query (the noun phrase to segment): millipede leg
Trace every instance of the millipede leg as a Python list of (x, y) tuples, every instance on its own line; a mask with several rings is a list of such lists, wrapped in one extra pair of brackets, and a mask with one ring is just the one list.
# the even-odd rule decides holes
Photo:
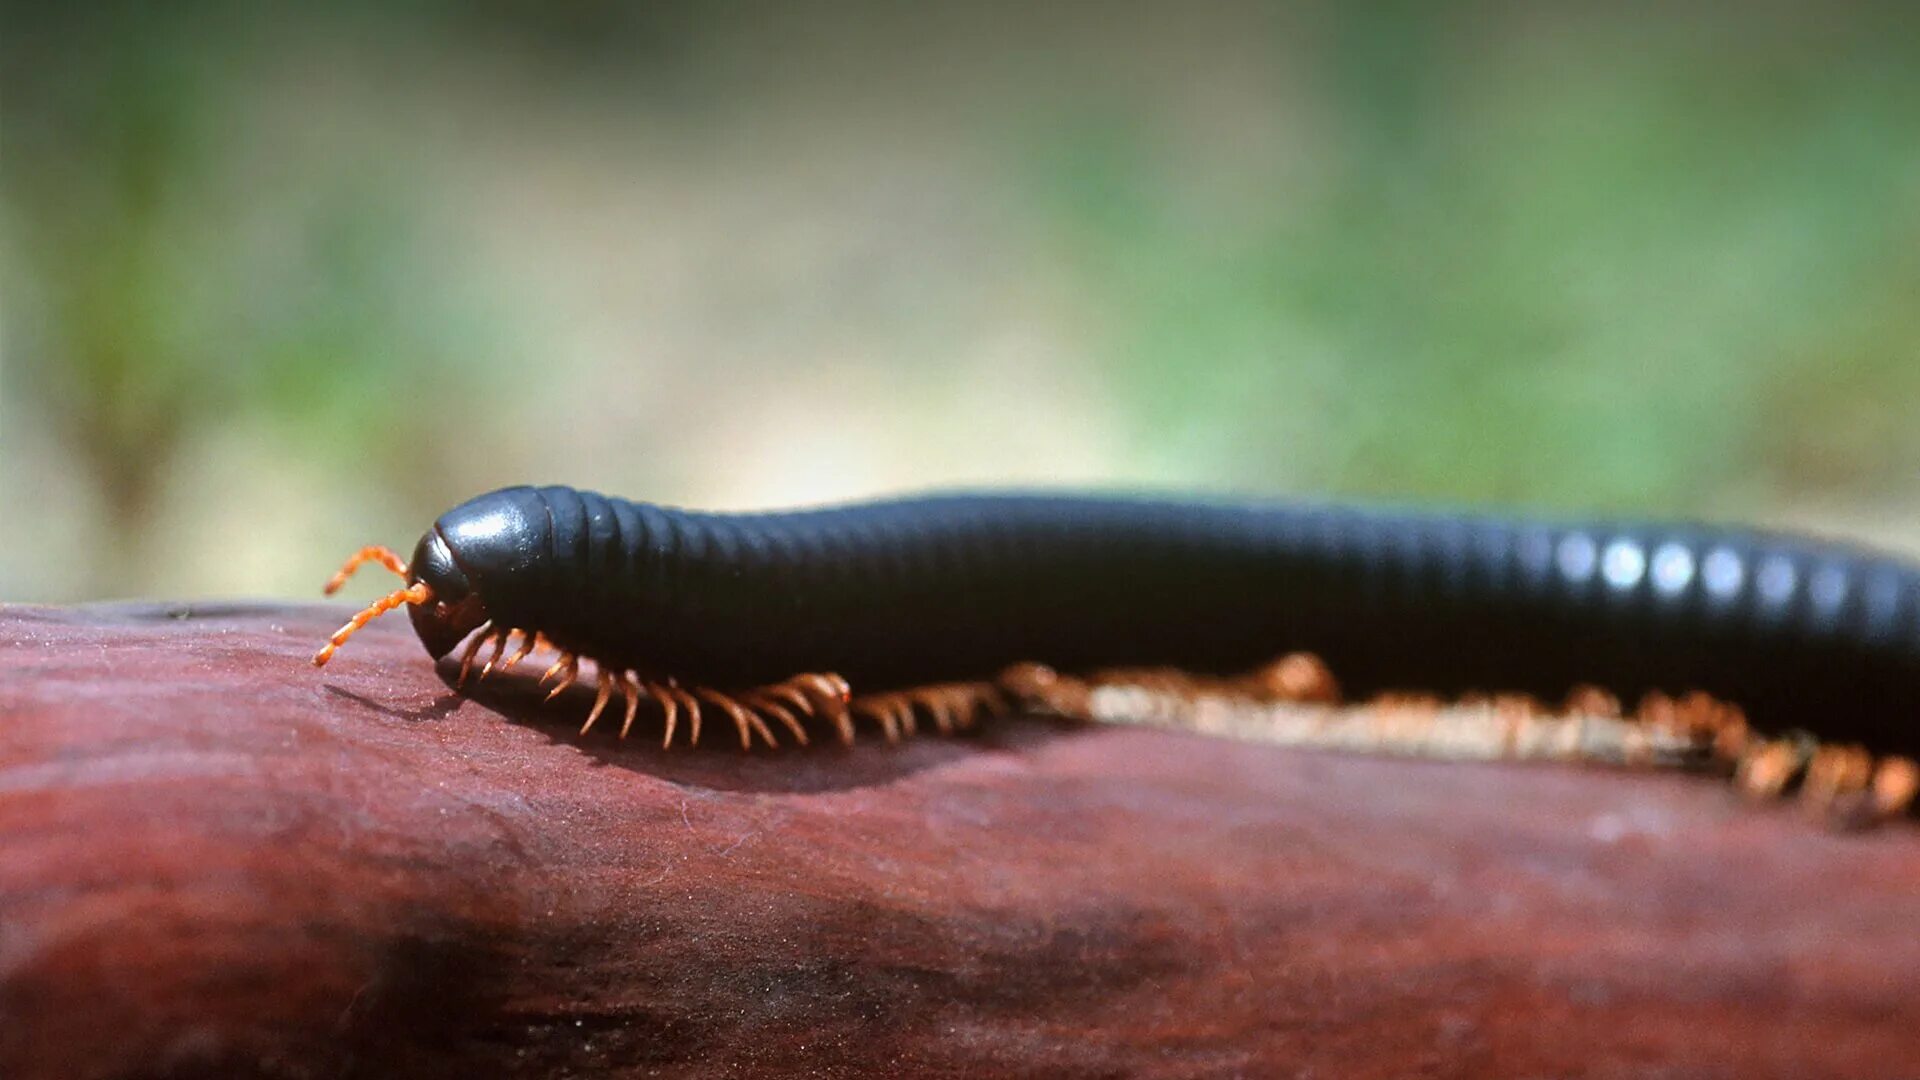
[(1736, 767), (1736, 783), (1743, 792), (1758, 799), (1777, 798), (1802, 771), (1811, 753), (1811, 748), (1801, 739), (1781, 738), (1758, 744)]
[(538, 683), (543, 684), (558, 673), (560, 677), (544, 700), (551, 701), (575, 682), (578, 674), (579, 656), (571, 652), (562, 654), (540, 679)]
[(664, 733), (662, 744), (663, 749), (670, 748), (678, 718), (678, 702), (667, 686), (652, 682), (645, 682), (644, 686), (646, 690), (660, 705), (663, 711)]
[(834, 726), (843, 745), (852, 745), (856, 736), (849, 707), (850, 688), (844, 679), (834, 673), (803, 676), (800, 685), (802, 692), (808, 694), (821, 715), (825, 715)]
[(1014, 711), (1015, 706), (1003, 689), (996, 682), (983, 683), (978, 696), (975, 700), (973, 709), (962, 725), (970, 727), (977, 716), (983, 712), (993, 716), (1004, 715)]
[(950, 695), (943, 692), (937, 692), (930, 696), (927, 702), (927, 709), (938, 731), (943, 735), (953, 733), (955, 722), (953, 708), (954, 702)]
[(499, 669), (502, 674), (510, 671), (534, 651), (541, 638), (536, 634), (527, 634), (523, 633), (522, 645), (511, 654), (507, 658)]
[(636, 716), (642, 691), (639, 681), (630, 671), (619, 671), (617, 675), (620, 690), (625, 700), (625, 714), (619, 737), (623, 740), (628, 736)]
[(1004, 695), (995, 684), (988, 682), (970, 682), (936, 685), (909, 691), (909, 696), (917, 699), (930, 713), (943, 734), (949, 734), (957, 727), (970, 727), (976, 715), (983, 711), (993, 712), (1005, 709)]
[(580, 734), (584, 735), (589, 731), (605, 708), (609, 701), (617, 679), (617, 674), (604, 667), (598, 669), (596, 697), (593, 705), (585, 722), (580, 730)]
[(780, 720), (783, 724), (794, 736), (798, 744), (804, 746), (809, 744), (809, 738), (804, 727), (795, 715), (779, 702), (761, 698), (747, 703), (750, 709), (769, 714)]
[(1248, 675), (1244, 681), (1255, 692), (1272, 700), (1329, 704), (1338, 703), (1342, 696), (1339, 684), (1325, 663), (1315, 653), (1297, 652), (1288, 654)]
[(777, 748), (778, 744), (772, 732), (758, 712), (735, 705), (744, 713), (753, 731), (771, 748)]
[(743, 750), (750, 750), (752, 733), (747, 721), (746, 714), (714, 691), (698, 687), (694, 692), (703, 700), (718, 707), (732, 718), (736, 725)]
[(876, 721), (882, 728), (884, 736), (889, 743), (897, 743), (900, 739), (900, 730), (896, 712), (896, 704), (890, 695), (868, 695), (853, 699), (849, 704), (849, 711), (856, 715), (865, 716)]
[(837, 736), (843, 745), (849, 746), (854, 745), (856, 734), (851, 716), (845, 710), (831, 714), (830, 720), (835, 726)]
[(626, 733), (634, 729), (634, 717), (639, 714), (639, 684), (631, 671), (616, 671), (612, 676), (612, 683), (620, 695), (620, 700), (627, 704), (620, 721), (620, 738), (626, 738)]
[(758, 733), (770, 747), (777, 746), (771, 732), (757, 715), (746, 709), (726, 695), (709, 688), (695, 688), (695, 693), (728, 714), (735, 722), (744, 750), (751, 750), (751, 735)]
[(494, 640), (494, 648), (492, 654), (482, 667), (479, 678), (483, 681), (493, 673), (513, 636), (521, 631), (510, 628), (500, 633)]
[[(701, 686), (681, 687), (672, 680), (647, 681), (630, 669), (601, 666), (596, 677), (596, 696), (579, 734), (589, 734), (618, 691), (624, 705), (619, 737), (630, 735), (643, 699), (659, 704), (663, 717), (663, 746), (669, 749), (685, 715), (689, 746), (697, 746), (702, 729), (704, 708), (718, 709), (732, 720), (743, 749), (751, 749), (756, 739), (772, 749), (780, 747), (775, 725), (791, 734), (796, 745), (811, 745), (811, 737), (802, 718), (819, 716), (831, 721), (843, 743), (854, 739), (853, 713), (873, 718), (893, 742), (915, 730), (915, 708), (925, 707), (945, 732), (968, 721), (984, 696), (996, 693), (989, 684), (953, 684), (866, 697), (854, 702), (844, 679), (834, 673), (809, 673), (774, 684), (734, 692)], [(470, 667), (489, 640), (494, 643), (493, 655), (481, 669), (483, 679), (489, 670), (504, 671), (539, 643), (548, 644), (542, 636), (525, 637), (504, 663), (496, 663), (512, 644), (511, 634), (528, 632), (510, 629), (482, 633), (471, 643), (462, 667)], [(545, 699), (553, 700), (577, 680), (581, 656), (564, 651), (538, 679), (538, 686), (554, 682)]]
[(702, 711), (698, 700), (694, 695), (669, 682), (664, 687), (669, 695), (677, 701), (682, 709), (687, 713), (689, 729), (689, 747), (697, 747), (702, 729)]
[[(948, 723), (941, 728), (943, 734), (971, 727), (977, 714), (988, 707), (991, 701), (997, 699), (998, 693), (988, 684), (983, 684), (984, 688), (976, 694), (957, 688), (942, 695), (942, 703)], [(936, 715), (936, 723), (941, 718)]]
[(1908, 758), (1892, 757), (1883, 760), (1875, 771), (1871, 784), (1875, 808), (1884, 816), (1890, 817), (1914, 807), (1920, 794), (1920, 765)]
[(793, 734), (799, 745), (810, 745), (810, 739), (800, 717), (823, 717), (834, 725), (843, 743), (851, 743), (853, 736), (852, 724), (847, 714), (848, 687), (844, 679), (833, 673), (803, 673), (776, 683), (751, 688), (736, 695), (753, 719), (754, 726), (770, 744), (775, 743), (762, 719), (770, 716)]
[(458, 679), (456, 685), (463, 687), (469, 676), (474, 660), (492, 634), (492, 624), (489, 620), (476, 630), (463, 653)]
[(1029, 662), (1012, 665), (1003, 670), (996, 678), (997, 685), (1015, 701), (1025, 707), (1080, 721), (1092, 721), (1091, 697), (1092, 687), (1084, 680), (1062, 675), (1047, 665)]
[(807, 695), (789, 682), (772, 685), (764, 688), (759, 692), (766, 697), (789, 705), (808, 716), (814, 715), (814, 707)]

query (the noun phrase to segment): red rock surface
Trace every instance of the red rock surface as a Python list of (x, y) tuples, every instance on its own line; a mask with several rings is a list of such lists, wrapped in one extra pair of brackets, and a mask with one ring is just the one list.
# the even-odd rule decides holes
[(1437, 764), (1293, 752), (1156, 732), (1000, 721), (979, 736), (743, 755), (726, 740), (663, 754), (655, 741), (573, 736), (585, 702), (539, 709), (523, 689), (479, 700), (454, 695), (396, 618), (363, 634), (324, 672), (306, 662), (342, 608), (192, 607), (0, 608), (0, 1076), (12, 1078), (182, 1075), (1107, 1076), (1899, 1077), (1920, 1075), (1920, 827), (1835, 836), (1786, 807), (1748, 808), (1713, 780), (1541, 766)]

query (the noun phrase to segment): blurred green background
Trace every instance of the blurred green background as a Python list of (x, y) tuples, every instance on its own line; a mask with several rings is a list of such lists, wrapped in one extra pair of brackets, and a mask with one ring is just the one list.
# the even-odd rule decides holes
[(1078, 483), (1432, 500), (1740, 519), (1813, 527), (1920, 550), (1920, 16), (1913, 5), (1161, 4), (696, 4), (662, 7), (569, 0), (555, 4), (455, 3), (18, 5), (0, 37), (0, 599), (62, 600), (131, 595), (311, 595), (344, 555), (366, 541), (408, 546), (441, 508), (505, 482), (564, 482), (662, 501), (736, 508), (977, 482)]

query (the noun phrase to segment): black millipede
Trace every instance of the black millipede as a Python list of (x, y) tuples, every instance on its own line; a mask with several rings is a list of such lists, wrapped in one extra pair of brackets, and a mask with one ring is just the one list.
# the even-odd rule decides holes
[(662, 713), (669, 746), (681, 716), (696, 741), (702, 706), (732, 718), (744, 747), (781, 729), (805, 743), (808, 717), (829, 720), (850, 741), (855, 717), (872, 717), (892, 738), (922, 713), (945, 729), (1002, 700), (1021, 663), (1066, 672), (1149, 666), (1228, 675), (1300, 649), (1319, 654), (1349, 691), (1510, 689), (1551, 697), (1593, 683), (1622, 696), (1697, 689), (1739, 704), (1759, 729), (1803, 728), (1895, 755), (1920, 752), (1920, 570), (1907, 561), (1847, 544), (1775, 532), (1703, 525), (1545, 519), (1335, 504), (1285, 504), (1053, 493), (942, 494), (781, 512), (704, 514), (559, 487), (520, 487), (486, 493), (439, 516), (405, 563), (385, 547), (358, 552), (327, 587), (330, 593), (362, 562), (379, 561), (406, 583), (353, 617), (313, 659), (319, 666), (373, 617), (405, 605), (422, 644), (437, 661), (465, 643), (461, 679), (491, 643), (481, 674), (510, 668), (543, 643), (560, 654), (542, 680), (570, 686), (584, 657), (600, 670), (590, 726), (617, 692), (625, 702), (624, 736), (644, 700)]

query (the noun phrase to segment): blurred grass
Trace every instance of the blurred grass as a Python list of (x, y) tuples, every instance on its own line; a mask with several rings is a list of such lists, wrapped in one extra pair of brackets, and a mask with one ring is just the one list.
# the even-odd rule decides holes
[(1897, 133), (1920, 130), (1920, 77), (1911, 17), (1872, 11), (1844, 32), (1807, 16), (1735, 26), (1705, 19), (1654, 28), (1637, 16), (1586, 14), (1529, 49), (1489, 49), (1484, 22), (1462, 27), (1455, 8), (1403, 4), (1328, 9), (1321, 79), (1327, 139), (1309, 180), (1225, 221), (1171, 201), (1185, 164), (1123, 118), (1083, 125), (1046, 173), (1051, 211), (1114, 314), (1104, 346), (1123, 361), (1145, 427), (1194, 430), (1199, 450), (1237, 481), (1259, 487), (1280, 460), (1302, 481), (1346, 490), (1669, 512), (1730, 511), (1814, 485), (1910, 492), (1920, 443), (1909, 417), (1920, 398), (1914, 257), (1920, 237), (1920, 143)]
[[(28, 16), (10, 54), (4, 146), (9, 289), (3, 425), (36, 417), (59, 453), (75, 463), (97, 508), (81, 555), (83, 588), (105, 594), (140, 592), (166, 570), (153, 543), (173, 476), (193, 441), (256, 417), (289, 447), (335, 445), (415, 452), (425, 465), (436, 462), (432, 446), (413, 448), (422, 385), (455, 402), (481, 339), (479, 309), (461, 310), (439, 268), (429, 267), (431, 215), (401, 179), (330, 164), (322, 174), (288, 175), (285, 165), (225, 140), (248, 122), (236, 89), (259, 73), (246, 54), (250, 25), (237, 7), (202, 4), (169, 11), (141, 6)], [(66, 553), (8, 551), (10, 568)], [(198, 548), (217, 564), (217, 547)]]
[(1417, 3), (1078, 7), (696, 5), (668, 10), (578, 0), (536, 12), (505, 5), (117, 5), (10, 12), (0, 46), (0, 266), (0, 598), (307, 591), (340, 552), (369, 539), (404, 545), (445, 504), (502, 482), (588, 483), (643, 497), (739, 506), (964, 481), (1140, 483), (1822, 522), (1898, 540), (1920, 521), (1920, 313), (1920, 17), (1904, 6), (1755, 4), (1737, 10)]

